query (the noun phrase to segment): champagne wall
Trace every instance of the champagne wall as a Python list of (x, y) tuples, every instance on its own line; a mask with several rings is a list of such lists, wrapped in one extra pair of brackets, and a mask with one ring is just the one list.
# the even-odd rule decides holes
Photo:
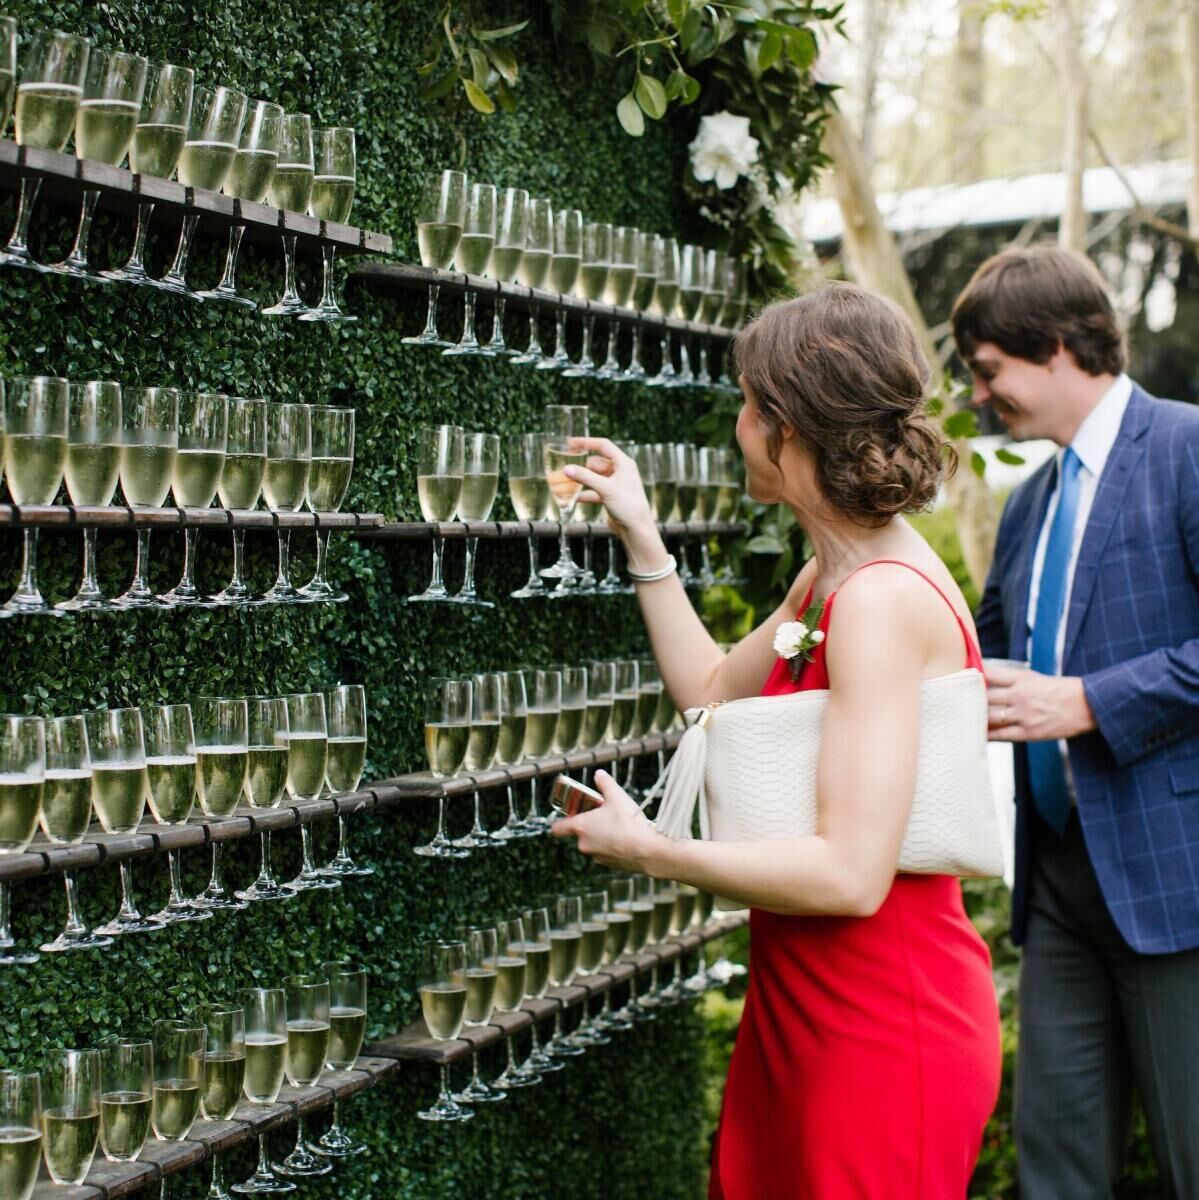
[[(394, 235), (399, 258), (417, 262), (414, 216), (420, 173), (460, 163), (475, 177), (549, 196), (595, 218), (680, 234), (680, 178), (691, 129), (652, 124), (640, 141), (622, 134), (613, 115), (620, 84), (565, 63), (546, 30), (530, 27), (514, 46), (521, 62), (520, 111), (512, 116), (450, 118), (418, 100), (416, 65), (435, 7), (424, 1), (109, 0), (109, 4), (6, 2), (23, 31), (50, 25), (196, 70), (198, 84), (227, 84), (358, 132), (358, 185), (351, 223)], [(500, 604), (493, 612), (400, 602), (428, 579), (429, 543), (369, 544), (334, 535), (331, 577), (351, 595), (347, 605), (198, 612), (142, 612), (0, 622), (0, 711), (53, 715), (214, 695), (278, 694), (356, 681), (366, 685), (370, 727), (366, 781), (423, 768), (421, 693), (428, 676), (620, 655), (645, 646), (634, 600), (616, 597), (551, 604), (507, 600), (528, 566), (522, 540), (481, 543), (478, 588)], [(358, 324), (326, 326), (284, 322), (150, 291), (0, 269), (0, 344), (4, 375), (51, 374), (354, 406), (358, 420), (355, 469), (346, 508), (417, 521), (414, 450), (417, 426), (445, 421), (500, 433), (536, 428), (541, 406), (556, 401), (591, 405), (593, 430), (649, 440), (682, 435), (702, 404), (689, 394), (569, 380), (478, 360), (452, 361), (400, 343), (423, 325), (423, 294), (385, 294), (351, 283), (346, 298)], [(436, 805), (415, 801), (411, 808), (352, 819), (353, 850), (376, 875), (199, 924), (123, 938), (108, 950), (44, 957), (32, 967), (0, 967), (0, 1060), (35, 1067), (45, 1046), (87, 1046), (106, 1033), (142, 1031), (202, 999), (352, 956), (370, 968), (369, 1039), (398, 1030), (416, 1017), (417, 945), (458, 922), (582, 880), (587, 868), (573, 851), (542, 838), (450, 863), (417, 859), (410, 850), (434, 831)], [(429, 1126), (414, 1115), (434, 1098), (435, 1071), (414, 1066), (345, 1106), (344, 1118), (372, 1149), (303, 1191), (351, 1200), (460, 1196), (696, 1198), (703, 1188), (701, 1033), (693, 1008), (672, 1011), (462, 1125)], [(23, 949), (53, 938), (64, 918), (60, 875), (14, 886), (14, 928)], [(53, 603), (78, 585), (80, 534), (42, 532), (41, 589)], [(268, 304), (281, 289), (282, 249), (245, 246), (238, 287)], [(68, 249), (77, 209), (39, 204), (30, 243), (36, 257), (51, 262)], [(90, 925), (112, 917), (119, 898), (113, 865), (80, 871), (82, 906)], [(97, 268), (124, 262), (132, 241), (132, 220), (107, 216), (101, 202), (91, 253)], [(123, 590), (133, 570), (133, 537), (100, 535), (100, 581), (110, 595)], [(188, 272), (192, 287), (212, 287), (219, 278), (226, 238), (201, 224)], [(231, 573), (229, 534), (201, 534), (198, 583), (216, 592)], [(165, 857), (136, 860), (136, 895), (143, 912), (159, 909), (168, 890)], [(162, 592), (179, 578), (183, 537), (155, 532), (150, 580)], [(261, 593), (275, 576), (274, 536), (247, 535), (248, 581)], [(257, 839), (226, 844), (226, 879), (244, 888), (256, 873)], [(177, 218), (155, 214), (148, 265), (161, 274), (178, 234)], [(19, 536), (0, 533), (0, 586), (7, 596), (18, 579)], [(537, 5), (475, 4), (480, 23), (497, 26), (537, 11)], [(299, 831), (274, 837), (280, 879), (299, 871)], [(183, 853), (186, 891), (203, 889), (209, 856), (197, 848)], [(292, 536), (293, 580), (302, 584), (314, 565), (311, 537)], [(301, 292), (315, 303), (320, 263), (301, 260)], [(200, 1195), (205, 1168), (176, 1177), (176, 1197)], [(458, 335), (462, 300), (443, 299), (442, 332)], [(249, 1151), (237, 1150), (227, 1167), (231, 1182), (250, 1173)], [(332, 855), (334, 827), (315, 826), (319, 860)], [(469, 825), (468, 801), (450, 804), (453, 835)], [(458, 586), (462, 548), (447, 550), (448, 582)], [(488, 825), (503, 819), (499, 792), (484, 803)], [(522, 347), (524, 318), (512, 315), (508, 337)], [(271, 1150), (282, 1156), (295, 1130), (277, 1132)], [(9, 193), (0, 200), (5, 230), (16, 208)], [(500, 1067), (499, 1049), (482, 1061), (488, 1078)]]

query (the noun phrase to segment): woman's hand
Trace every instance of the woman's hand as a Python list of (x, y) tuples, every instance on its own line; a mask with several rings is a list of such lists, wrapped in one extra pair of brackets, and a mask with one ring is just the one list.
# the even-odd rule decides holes
[(627, 872), (644, 873), (657, 845), (665, 840), (635, 803), (606, 771), (596, 770), (594, 784), (604, 798), (603, 804), (589, 812), (554, 822), (551, 827), (553, 837), (577, 837), (579, 851), (591, 856), (600, 864)]
[(583, 484), (584, 489), (579, 498), (583, 503), (603, 503), (614, 532), (623, 537), (626, 530), (656, 525), (636, 462), (607, 438), (571, 438), (572, 446), (591, 452), (585, 468), (569, 466), (564, 469), (568, 477)]

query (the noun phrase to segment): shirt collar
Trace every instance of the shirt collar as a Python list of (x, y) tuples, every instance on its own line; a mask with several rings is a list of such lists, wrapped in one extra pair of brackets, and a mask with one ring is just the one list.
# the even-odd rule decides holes
[(1095, 479), (1101, 475), (1116, 439), (1131, 397), (1132, 381), (1127, 374), (1121, 373), (1086, 418), (1076, 433), (1071, 446), (1085, 468)]

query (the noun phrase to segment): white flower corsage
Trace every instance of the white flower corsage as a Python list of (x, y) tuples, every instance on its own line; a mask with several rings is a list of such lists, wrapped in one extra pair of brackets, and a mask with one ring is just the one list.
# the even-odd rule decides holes
[(775, 631), (773, 646), (776, 653), (790, 664), (792, 681), (797, 681), (804, 663), (811, 661), (813, 649), (824, 641), (825, 633), (818, 628), (823, 612), (824, 605), (822, 601), (819, 605), (810, 606), (797, 620), (780, 624)]

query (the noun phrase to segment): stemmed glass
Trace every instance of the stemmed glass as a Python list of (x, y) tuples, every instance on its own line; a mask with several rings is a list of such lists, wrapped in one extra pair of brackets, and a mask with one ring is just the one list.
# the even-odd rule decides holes
[[(131, 169), (135, 174), (168, 179), (174, 174), (182, 151), (190, 119), (195, 73), (188, 67), (164, 64), (152, 69), (143, 97), (137, 124), (129, 152)], [(143, 258), (147, 234), (155, 204), (139, 201), (135, 236), (130, 258), (122, 267), (100, 271), (103, 278), (137, 284), (155, 284), (145, 269)]]
[(592, 749), (605, 741), (611, 725), (617, 664), (613, 661), (592, 661), (585, 670), (586, 688), (586, 710), (578, 743), (581, 748)]
[(578, 746), (587, 712), (588, 698), (588, 674), (586, 668), (563, 665), (557, 668), (561, 680), (560, 707), (554, 736), (553, 749), (555, 753), (565, 755), (570, 753)]
[[(453, 260), (462, 234), (466, 211), (467, 177), (462, 171), (443, 171), (425, 176), (422, 186), (417, 215), (417, 229), (420, 258), (424, 267), (445, 271)], [(437, 328), (436, 309), (440, 286), (435, 282), (429, 284), (426, 326), (421, 334), (404, 338), (403, 343), (448, 348), (454, 344), (442, 339)]]
[[(497, 943), (495, 1007), (497, 1011), (507, 1013), (518, 1011), (526, 994), (528, 974), (528, 963), (523, 921), (519, 914), (512, 914), (496, 923)], [(516, 1065), (513, 1037), (508, 1037), (507, 1042), (507, 1063), (502, 1073), (492, 1082), (491, 1089), (505, 1089), (531, 1086), (542, 1081), (539, 1072)]]
[[(609, 223), (589, 222), (583, 227), (581, 262), (576, 288), (577, 294), (591, 303), (602, 301), (605, 294), (612, 262), (612, 240), (613, 228)], [(589, 306), (584, 321), (584, 333), (580, 360), (563, 371), (563, 377), (577, 378), (594, 376), (598, 373), (591, 354), (596, 316)]]
[[(220, 819), (231, 817), (241, 800), (248, 774), (248, 705), (245, 699), (221, 698), (202, 698), (193, 702), (199, 801), (206, 817)], [(239, 911), (247, 907), (247, 902), (230, 895), (224, 883), (222, 869), (223, 841), (213, 839), (210, 880), (205, 890), (191, 902), (199, 909)]]
[[(201, 1100), (202, 1116), (211, 1121), (226, 1121), (231, 1119), (242, 1097), (246, 1066), (245, 1014), (243, 1008), (214, 1004), (205, 1006), (199, 1011), (205, 1028), (203, 1088)], [(214, 1153), (211, 1184), (205, 1200), (230, 1200), (224, 1181), (224, 1156)]]
[[(551, 899), (547, 906), (550, 917), (548, 936), (550, 950), (549, 963), (549, 982), (558, 987), (565, 987), (571, 984), (577, 971), (582, 938), (582, 903), (579, 896), (561, 895)], [(552, 1057), (574, 1057), (585, 1053), (585, 1046), (563, 1033), (562, 1012), (564, 1007), (560, 1003), (555, 1014), (553, 1035), (544, 1052)]]
[[(610, 595), (619, 594), (632, 594), (633, 584), (622, 582), (617, 566), (621, 547), (621, 541), (614, 531), (610, 531), (608, 542), (608, 569), (606, 574), (596, 587), (600, 594)], [(642, 476), (643, 486), (652, 481), (653, 475), (652, 461), (647, 463), (641, 453), (641, 447), (631, 442), (624, 441), (616, 443), (621, 449), (635, 459)], [(600, 517), (607, 523), (606, 511), (600, 506)], [(649, 475), (648, 482), (645, 473), (648, 469)], [(648, 497), (650, 488), (646, 487)]]
[[(220, 191), (234, 163), (246, 112), (247, 96), (239, 91), (219, 86), (214, 89), (199, 87), (194, 89), (186, 136), (178, 161), (178, 180), (187, 187)], [(174, 259), (167, 273), (159, 280), (146, 279), (151, 285), (174, 294), (199, 298), (188, 286), (185, 277), (188, 256), (200, 213), (191, 211), (184, 216)]]
[(711, 562), (708, 526), (717, 516), (719, 497), (719, 464), (718, 449), (713, 447), (699, 447), (697, 458), (697, 490), (696, 515), (705, 527), (701, 535), (701, 567), (698, 579), (700, 586), (705, 588), (714, 586), (717, 581)]
[[(716, 520), (720, 522), (730, 522), (736, 519), (742, 495), (742, 487), (740, 469), (737, 452), (732, 447), (722, 447), (717, 449), (717, 501)], [(717, 583), (734, 583), (735, 579), (730, 562), (726, 555), (726, 561), (717, 576)]]
[[(142, 712), (137, 708), (121, 708), (86, 714), (87, 735), (92, 766), (92, 801), (101, 826), (106, 833), (131, 833), (137, 830), (144, 812), (148, 790), (148, 780)], [(120, 859), (121, 900), (118, 913), (110, 922), (93, 931), (99, 936), (158, 931), (166, 927), (158, 916), (143, 917), (137, 910), (133, 895), (131, 859), (124, 857)]]
[[(173, 388), (157, 387), (125, 387), (122, 396), (122, 442), (120, 456), (120, 481), (126, 503), (133, 507), (158, 507), (162, 505), (171, 486), (178, 445), (179, 391)], [(126, 592), (113, 602), (116, 607), (170, 607), (157, 598), (149, 584), (148, 573), (151, 530), (147, 525), (137, 529), (137, 552), (134, 578)]]
[(438, 523), (451, 520), (457, 508), (463, 486), (464, 464), (464, 434), (461, 427), (452, 424), (419, 429), (417, 453), (417, 482), (419, 503), (424, 519), (433, 525), (433, 565), (431, 581), (423, 593), (408, 598), (410, 602), (447, 600), (449, 596), (442, 579), (442, 560), (444, 540)]
[[(605, 886), (607, 905), (607, 929), (604, 952), (604, 962), (610, 965), (620, 958), (627, 948), (633, 919), (631, 909), (633, 886), (631, 878), (623, 875), (608, 879)], [(605, 1031), (627, 1032), (633, 1028), (634, 1022), (626, 1011), (614, 1012), (611, 1007), (612, 987), (605, 991), (602, 1009), (592, 1024)]]
[[(454, 253), (454, 266), (460, 272), (470, 275), (481, 275), (487, 269), (495, 243), (496, 227), (497, 190), (494, 185), (472, 182), (467, 193), (462, 231)], [(464, 298), (464, 322), (462, 334), (458, 343), (442, 351), (445, 356), (484, 355), (475, 333), (475, 314), (477, 293), (468, 286)]]
[[(527, 737), (528, 711), (524, 672), (518, 670), (500, 673), (500, 730), (496, 761), (497, 765), (508, 767), (520, 762), (524, 756)], [(507, 786), (508, 815), (506, 823), (494, 832), (485, 834), (489, 844), (497, 844), (528, 835), (528, 831), (516, 811), (514, 787), (510, 782)]]
[[(257, 810), (277, 809), (286, 791), (289, 744), (289, 726), (287, 704), (285, 698), (247, 697), (247, 773), (245, 790), (250, 806)], [(268, 828), (260, 831), (260, 869), (257, 879), (247, 888), (234, 893), (241, 901), (280, 900), (292, 899), (295, 893), (284, 888), (274, 876), (271, 860), (271, 834)]]
[[(623, 309), (629, 308), (633, 297), (638, 267), (640, 232), (633, 227), (620, 226), (613, 228), (611, 246), (611, 266), (603, 299), (608, 303)], [(610, 324), (606, 359), (594, 376), (600, 379), (615, 380), (623, 377), (617, 355), (620, 327), (620, 323), (614, 319)]]
[[(424, 944), (422, 950), (423, 966), (419, 991), (423, 1018), (430, 1036), (437, 1041), (450, 1041), (458, 1039), (466, 1015), (467, 985), (466, 981), (467, 949), (463, 941), (432, 941)], [(437, 1101), (432, 1107), (417, 1113), (419, 1119), (440, 1122), (473, 1120), (474, 1110), (455, 1101), (449, 1090), (448, 1064), (443, 1062), (440, 1067), (440, 1087)]]
[[(341, 685), (325, 693), (328, 730), (328, 758), (325, 783), (333, 794), (353, 793), (357, 788), (364, 770), (367, 745), (367, 720), (365, 688), (361, 685)], [(375, 873), (373, 867), (356, 865), (350, 854), (347, 815), (338, 812), (338, 849), (335, 857), (321, 870), (322, 874), (340, 876), (369, 876)]]
[[(512, 283), (518, 278), (522, 259), (528, 236), (529, 202), (528, 192), (523, 189), (508, 188), (499, 193), (496, 223), (496, 241), (487, 270), (488, 276), (502, 283)], [(515, 356), (517, 352), (506, 346), (503, 331), (503, 322), (507, 297), (501, 292), (496, 295), (492, 337), (482, 348), (483, 352), (493, 356)], [(548, 270), (548, 256), (544, 261)]]
[[(691, 925), (695, 915), (698, 892), (693, 886), (681, 883), (674, 883), (674, 900), (669, 928), (671, 934), (677, 936), (685, 932)], [(683, 956), (681, 952), (674, 960), (674, 967), (671, 982), (659, 993), (659, 998), (662, 1003), (670, 1005), (677, 1004), (685, 998), (682, 971)]]
[[(46, 765), (46, 742), (42, 718), (14, 715), (0, 716), (0, 856), (24, 853), (36, 831), (42, 806)], [(37, 961), (37, 955), (15, 952), (11, 928), (11, 881), (0, 877), (0, 965), (27, 965)]]
[[(314, 157), (311, 118), (308, 114), (288, 113), (284, 116), (280, 139), (278, 163), (270, 178), (267, 194), (270, 204), (277, 208), (297, 213), (307, 213), (314, 183)], [(298, 316), (308, 310), (297, 291), (295, 276), (295, 253), (297, 234), (285, 231), (282, 235), (285, 257), (284, 292), (276, 304), (261, 310), (263, 315), (278, 316)]]
[[(19, 506), (52, 503), (59, 489), (67, 456), (69, 420), (69, 387), (65, 378), (37, 377), (8, 379), (3, 398), (5, 410), (3, 472), (13, 503)], [(37, 553), (38, 527), (26, 526), (24, 530), (22, 572), (17, 589), (0, 611), (6, 615), (30, 613), (55, 614), (39, 591), (37, 577)]]
[[(110, 506), (118, 480), (121, 436), (121, 387), (111, 380), (69, 383), (68, 447), (64, 475), (69, 496), (74, 506)], [(99, 586), (96, 576), (96, 527), (85, 525), (83, 563), (80, 587), (74, 597), (54, 606), (66, 612), (108, 608), (109, 603)]]
[[(129, 150), (137, 124), (146, 81), (147, 59), (126, 52), (93, 50), (90, 55), (75, 125), (75, 149), (77, 157), (115, 167), (120, 165)], [(88, 267), (88, 247), (94, 211), (100, 196), (99, 190), (85, 189), (82, 195), (80, 218), (73, 245), (65, 261), (47, 267), (47, 271), (87, 279), (94, 278)]]
[[(228, 444), (228, 399), (224, 394), (185, 392), (180, 395), (179, 412), (178, 449), (173, 468), (172, 483), (173, 498), (176, 505), (206, 509), (212, 504), (223, 470)], [(175, 588), (161, 596), (160, 601), (172, 606), (201, 604), (203, 596), (193, 581), (199, 528), (189, 526), (185, 531), (185, 555), (182, 576)]]
[[(318, 1081), (324, 1069), (330, 1043), (330, 983), (325, 977), (312, 975), (296, 975), (285, 978), (283, 982), (287, 1005), (287, 1045), (285, 1069), (288, 1080), (293, 1087), (310, 1087)], [(323, 1162), (308, 1149), (305, 1138), (307, 1118), (302, 1113), (297, 1116), (297, 1139), (292, 1151), (274, 1170), (286, 1176), (304, 1178), (328, 1174), (332, 1169), (332, 1163)]]
[[(630, 880), (632, 898), (628, 908), (631, 918), (628, 937), (628, 953), (638, 955), (645, 947), (650, 938), (655, 909), (653, 880), (643, 875), (633, 875)], [(637, 976), (635, 972), (630, 979), (630, 994), (627, 1002), (615, 1016), (619, 1019), (646, 1022), (656, 1019), (657, 998), (651, 995), (637, 997)]]
[[(700, 320), (710, 325), (716, 322), (725, 306), (728, 268), (728, 258), (724, 251), (709, 250), (705, 252), (704, 290), (700, 308)], [(708, 387), (712, 382), (709, 366), (709, 339), (703, 338), (701, 346), (701, 370), (695, 381), (699, 385)]]
[[(354, 196), (356, 177), (356, 156), (355, 131), (347, 126), (314, 129), (314, 180), (309, 209), (312, 216), (323, 221), (343, 223), (348, 219)], [(300, 320), (330, 322), (337, 321), (352, 322), (358, 318), (343, 311), (337, 306), (334, 283), (334, 266), (336, 247), (332, 242), (322, 242), (322, 296), (319, 304), (301, 315)]]
[[(693, 997), (700, 995), (709, 987), (706, 943), (701, 943), (696, 971), (682, 983), (684, 991)], [(714, 893), (701, 890), (696, 895), (695, 916), (695, 924), (702, 930), (710, 921), (714, 906)]]
[[(548, 754), (555, 743), (563, 699), (563, 678), (560, 670), (531, 668), (525, 672), (526, 693), (528, 698), (526, 735), (523, 757), (535, 760)], [(548, 828), (549, 821), (538, 810), (538, 780), (535, 775), (530, 781), (530, 806), (522, 825), (528, 836), (534, 836)]]
[[(229, 401), (227, 452), (217, 486), (217, 493), (223, 508), (236, 511), (250, 511), (256, 507), (262, 488), (267, 459), (267, 401), (233, 396)], [(233, 577), (224, 590), (211, 598), (215, 605), (235, 605), (249, 603), (250, 591), (243, 579), (245, 529), (235, 528), (233, 532)]]
[[(632, 301), (633, 308), (642, 315), (650, 311), (656, 294), (657, 276), (662, 262), (663, 240), (659, 235), (638, 231), (636, 241), (636, 268)], [(640, 319), (634, 327), (631, 361), (618, 378), (628, 381), (643, 381), (646, 377), (646, 372), (641, 362), (641, 354), (643, 339), (643, 326)]]
[[(320, 974), (328, 980), (330, 988), (330, 1033), (325, 1066), (332, 1071), (347, 1071), (353, 1069), (362, 1046), (366, 1029), (367, 995), (367, 972), (361, 964), (348, 961), (332, 961), (321, 963)], [(330, 1128), (310, 1149), (322, 1156), (332, 1158), (351, 1157), (365, 1152), (368, 1147), (355, 1139), (342, 1129), (340, 1122), (340, 1101), (335, 1093), (333, 1103), (333, 1118)]]
[(118, 1162), (133, 1162), (139, 1158), (149, 1134), (153, 1087), (153, 1042), (145, 1040), (113, 1036), (101, 1042), (101, 1088), (99, 1105), (100, 1119), (99, 1142), (106, 1159)]
[(15, 93), (17, 26), (15, 18), (7, 16), (0, 16), (0, 137), (6, 132)]
[[(517, 518), (529, 523), (546, 518), (551, 503), (549, 488), (544, 469), (544, 435), (540, 433), (509, 434), (506, 444), (510, 498)], [(548, 591), (539, 576), (538, 536), (531, 528), (528, 535), (529, 577), (523, 586), (510, 594), (511, 598), (522, 598), (544, 597)]]
[[(285, 1061), (289, 1038), (287, 996), (283, 988), (253, 988), (242, 990), (238, 996), (244, 1011), (246, 1065), (243, 1088), (249, 1103), (266, 1106), (276, 1102), (284, 1080)], [(276, 1178), (271, 1169), (261, 1131), (256, 1131), (257, 1153), (257, 1169), (249, 1179), (233, 1185), (230, 1190), (240, 1194), (281, 1194), (296, 1190), (295, 1184)]]
[[(697, 446), (685, 443), (674, 443), (665, 448), (672, 459), (677, 486), (674, 510), (670, 517), (664, 519), (676, 518), (686, 526), (694, 512), (698, 497), (699, 471)], [(685, 588), (694, 587), (697, 581), (689, 566), (687, 553), (688, 535), (685, 530), (680, 536), (678, 575)]]
[[(731, 257), (727, 258), (725, 273), (725, 302), (719, 318), (721, 324), (724, 328), (735, 331), (741, 328), (748, 306), (748, 269), (745, 261)], [(721, 374), (716, 382), (724, 391), (739, 395), (739, 389), (729, 376), (731, 358), (726, 344)]]
[(31, 1200), (41, 1163), (42, 1121), (40, 1075), (36, 1072), (20, 1073), (12, 1070), (0, 1071), (0, 1127), (3, 1131), (1, 1144), (5, 1145), (6, 1182), (11, 1200)]
[[(436, 779), (451, 778), (459, 773), (465, 761), (471, 733), (473, 686), (470, 680), (434, 678), (426, 686), (425, 746), (430, 771)], [(469, 850), (454, 847), (445, 835), (446, 797), (444, 791), (439, 797), (438, 830), (430, 843), (415, 848), (414, 853), (424, 857), (447, 859), (469, 857)]]
[[(551, 921), (550, 912), (544, 904), (538, 904), (521, 911), (521, 916), (526, 940), (524, 944), (527, 965), (526, 982), (526, 998), (542, 999), (549, 987), (551, 951), (550, 936)], [(530, 1028), (531, 1040), (530, 1052), (519, 1072), (531, 1076), (531, 1082), (537, 1082), (542, 1075), (565, 1069), (565, 1063), (547, 1053), (540, 1045), (535, 1018)]]
[(97, 1148), (100, 1123), (100, 1052), (94, 1049), (49, 1051), (41, 1079), (44, 1104), (42, 1111), (43, 1153), (47, 1170), (52, 1180), (58, 1185), (80, 1185), (88, 1174)]
[(559, 579), (559, 585), (552, 595), (559, 598), (574, 587), (581, 572), (570, 553), (567, 531), (582, 485), (565, 474), (566, 465), (585, 466), (588, 452), (574, 448), (571, 438), (588, 437), (588, 407), (582, 406), (550, 405), (544, 409), (544, 428), (543, 459), (545, 476), (556, 508), (559, 525), (559, 557), (556, 563), (539, 571), (542, 577)]
[[(544, 198), (534, 198), (529, 201), (527, 213), (527, 235), (524, 251), (519, 262), (517, 277), (521, 284), (531, 289), (542, 289), (550, 272), (554, 233), (554, 216), (551, 200)], [(539, 321), (540, 307), (535, 298), (530, 296), (529, 338), (526, 350), (509, 360), (514, 364), (536, 364), (544, 358), (539, 336)]]
[[(265, 199), (269, 183), (278, 163), (284, 109), (275, 103), (259, 100), (249, 102), (231, 167), (223, 183), (223, 193), (240, 201), (260, 203)], [(236, 220), (229, 228), (227, 257), (222, 277), (216, 288), (195, 293), (203, 299), (236, 304), (251, 309), (258, 307), (254, 301), (236, 293), (236, 266), (246, 224)]]
[[(267, 435), (267, 459), (261, 494), (271, 512), (299, 512), (307, 497), (311, 460), (311, 406), (300, 403), (273, 403), (268, 406)], [(278, 570), (276, 582), (261, 598), (261, 603), (294, 604), (304, 600), (289, 579), (290, 529), (279, 528), (277, 532), (278, 552)]]
[[(286, 697), (288, 714), (288, 743), (287, 790), (293, 801), (306, 802), (318, 799), (324, 788), (329, 758), (327, 717), (323, 694), (314, 692), (292, 694)], [(283, 886), (295, 892), (317, 889), (333, 889), (341, 886), (340, 877), (323, 875), (313, 860), (311, 824), (301, 823), (302, 867), (298, 876)]]
[[(562, 296), (570, 294), (574, 289), (580, 273), (583, 239), (583, 215), (578, 209), (556, 210), (553, 214), (553, 250), (550, 269), (550, 277), (552, 288)], [(540, 358), (534, 365), (538, 370), (558, 370), (572, 365), (566, 350), (566, 309), (559, 305), (555, 326), (555, 348), (552, 356)]]
[(153, 1077), (151, 1121), (156, 1136), (162, 1141), (181, 1142), (186, 1139), (199, 1116), (206, 1071), (206, 1027), (194, 1019), (182, 1020), (156, 1020), (153, 1026)]
[[(479, 1029), (488, 1025), (495, 1009), (495, 1001), (498, 984), (498, 934), (496, 926), (470, 926), (463, 931), (463, 939), (467, 948), (465, 1024)], [(472, 1077), (466, 1088), (452, 1096), (455, 1101), (467, 1104), (497, 1102), (508, 1098), (504, 1090), (488, 1086), (479, 1075), (477, 1050), (472, 1055)]]
[(607, 735), (607, 741), (615, 743), (622, 743), (628, 738), (632, 730), (638, 699), (639, 674), (637, 660), (618, 660), (613, 663), (614, 675), (612, 716)]
[[(464, 435), (464, 464), (462, 485), (456, 511), (456, 519), (460, 521), (487, 521), (491, 514), (498, 488), (500, 441), (497, 435), (485, 433), (472, 433)], [(495, 608), (494, 604), (477, 596), (474, 579), (478, 537), (468, 535), (466, 542), (464, 581), (459, 592), (452, 597), (453, 602), (485, 608)]]
[[(674, 881), (644, 877), (635, 877), (635, 886), (639, 888), (639, 894), (652, 900), (653, 908), (648, 942), (656, 946), (668, 937), (673, 917), (677, 890)], [(659, 986), (658, 961), (656, 956), (651, 971), (649, 991), (638, 1001), (642, 1008), (652, 1008), (678, 1002), (673, 997), (664, 997)]]
[[(688, 244), (681, 247), (680, 260), (678, 302), (679, 314), (687, 321), (695, 321), (701, 309), (706, 283), (706, 266), (705, 253), (702, 247)], [(681, 342), (680, 371), (668, 386), (681, 387), (693, 385), (697, 381), (691, 365), (689, 335), (684, 331)]]
[[(17, 144), (61, 152), (72, 133), (85, 79), (91, 44), (89, 39), (62, 32), (42, 30), (35, 32), (23, 55), (21, 79), (16, 92), (15, 131)], [(14, 229), (0, 256), (0, 264), (44, 270), (31, 256), (28, 246), (28, 230), (42, 182), (42, 175), (25, 172), (21, 178), (20, 200)]]
[[(578, 975), (588, 975), (596, 973), (604, 962), (609, 928), (608, 900), (606, 891), (600, 890), (580, 892), (581, 910), (581, 937), (579, 953)], [(571, 1036), (574, 1041), (586, 1046), (610, 1044), (611, 1039), (604, 1031), (602, 1025), (590, 1015), (590, 992), (584, 997), (582, 1020)]]
[[(351, 478), (354, 458), (355, 411), (350, 408), (311, 406), (312, 455), (307, 487), (307, 506), (311, 512), (338, 512), (344, 502)], [(298, 590), (300, 596), (313, 601), (343, 602), (348, 598), (343, 592), (336, 591), (326, 578), (328, 556), (331, 531), (318, 529), (316, 535), (316, 568), (312, 580)]]
[[(652, 732), (663, 689), (656, 661), (651, 658), (638, 660), (638, 696), (631, 731), (633, 738), (643, 738)], [(637, 790), (633, 784), (636, 756), (632, 756), (628, 761), (628, 768), (624, 786), (631, 796), (636, 796)]]
[[(471, 721), (465, 764), (467, 772), (476, 773), (490, 769), (497, 758), (502, 727), (503, 677), (500, 673), (482, 673), (472, 676)], [(480, 792), (477, 788), (474, 793), (474, 820), (471, 830), (465, 835), (452, 841), (454, 847), (467, 850), (499, 844), (481, 825)]]
[[(673, 237), (659, 238), (656, 249), (657, 276), (653, 302), (653, 311), (664, 319), (675, 316), (680, 280), (680, 248), (677, 239)], [(658, 374), (646, 381), (648, 386), (671, 386), (676, 376), (672, 355), (672, 337), (669, 327), (663, 325), (660, 339), (661, 365)]]

